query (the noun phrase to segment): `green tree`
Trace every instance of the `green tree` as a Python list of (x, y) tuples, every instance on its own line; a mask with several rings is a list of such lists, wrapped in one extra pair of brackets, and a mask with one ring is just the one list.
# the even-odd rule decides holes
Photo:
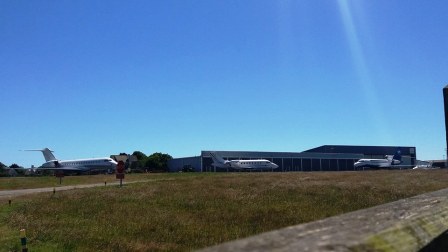
[(134, 151), (132, 155), (136, 156), (136, 157), (139, 161), (144, 159), (148, 157), (142, 152), (140, 151)]
[(26, 175), (25, 174), (25, 170), (23, 169), (17, 169), (20, 168), (24, 168), (15, 163), (14, 163), (9, 167), (15, 170), (15, 174), (16, 173), (20, 176)]
[(0, 163), (0, 173), (3, 173), (4, 172), (4, 168), (8, 167), (1, 162)]
[(142, 152), (138, 151), (134, 151), (132, 155), (136, 156), (136, 157), (138, 161), (138, 167), (142, 168), (143, 167), (145, 166), (147, 160), (147, 156)]
[(168, 161), (172, 159), (172, 156), (168, 155), (170, 154), (165, 154), (157, 152), (158, 153), (154, 153), (147, 157), (145, 164), (145, 166), (149, 168), (152, 171), (157, 171), (166, 172), (168, 169), (168, 164), (167, 166)]

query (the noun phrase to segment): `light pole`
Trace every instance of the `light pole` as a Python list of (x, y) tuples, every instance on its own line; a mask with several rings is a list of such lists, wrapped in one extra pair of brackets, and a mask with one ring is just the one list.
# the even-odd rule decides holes
[[(445, 122), (446, 136), (445, 134), (446, 140), (446, 146), (448, 146), (448, 86), (446, 86), (443, 88), (444, 106), (445, 118)], [(445, 152), (447, 155), (448, 158), (448, 149), (446, 148), (445, 147)], [(445, 167), (447, 167), (446, 160), (445, 162)]]

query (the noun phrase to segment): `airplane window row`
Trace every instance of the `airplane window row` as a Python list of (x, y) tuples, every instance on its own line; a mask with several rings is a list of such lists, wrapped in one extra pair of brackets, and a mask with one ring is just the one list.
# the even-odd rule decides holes
[(88, 164), (93, 164), (99, 162), (99, 161), (108, 162), (113, 161), (111, 160), (104, 159), (104, 160), (89, 161), (75, 162), (65, 163), (63, 164), (72, 165)]
[(82, 161), (84, 162), (79, 162), (65, 163), (63, 164), (69, 165), (73, 165), (88, 164), (93, 164), (97, 162), (94, 161)]

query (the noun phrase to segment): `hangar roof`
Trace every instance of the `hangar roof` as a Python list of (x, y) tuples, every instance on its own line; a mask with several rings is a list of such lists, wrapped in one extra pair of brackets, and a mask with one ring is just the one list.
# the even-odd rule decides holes
[(416, 148), (409, 146), (354, 146), (346, 145), (325, 145), (308, 150), (303, 152), (320, 153), (360, 153), (366, 155), (383, 155), (387, 153), (391, 155), (395, 154), (397, 150), (400, 150), (402, 155), (406, 155), (416, 157)]
[(200, 152), (202, 157), (210, 157), (210, 152), (214, 152), (223, 157), (228, 158), (233, 158), (237, 159), (244, 158), (322, 158), (331, 159), (340, 158), (345, 159), (343, 158), (350, 159), (359, 159), (365, 157), (360, 153), (325, 153), (303, 152), (269, 152), (247, 151), (214, 151), (204, 150)]

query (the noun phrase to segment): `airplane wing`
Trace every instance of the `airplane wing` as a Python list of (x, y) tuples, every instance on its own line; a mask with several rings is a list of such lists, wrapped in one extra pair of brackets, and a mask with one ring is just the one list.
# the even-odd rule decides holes
[(48, 170), (59, 171), (57, 170), (62, 171), (83, 171), (86, 169), (81, 169), (84, 167), (65, 167), (61, 166), (63, 167), (39, 167), (34, 169), (39, 170)]
[(248, 170), (258, 170), (269, 169), (273, 169), (269, 167), (265, 167), (257, 166), (259, 167), (255, 166), (247, 166), (249, 167), (245, 167), (241, 169)]

